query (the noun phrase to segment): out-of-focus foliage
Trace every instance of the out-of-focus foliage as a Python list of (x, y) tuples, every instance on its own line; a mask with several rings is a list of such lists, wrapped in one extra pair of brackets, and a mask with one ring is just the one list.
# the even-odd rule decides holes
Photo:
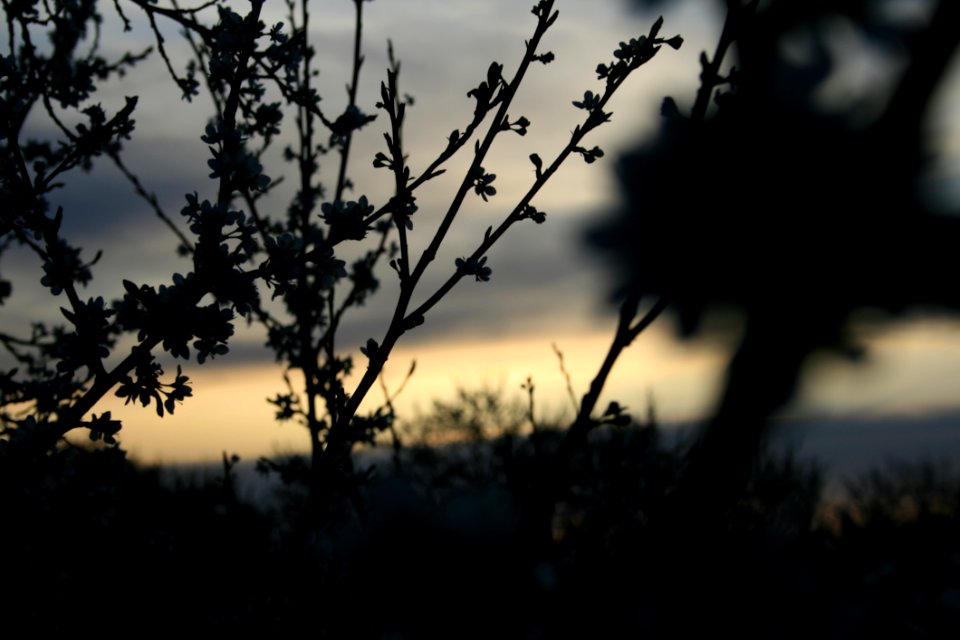
[[(702, 485), (746, 467), (767, 432), (768, 417), (791, 399), (805, 361), (813, 351), (827, 347), (856, 358), (863, 351), (850, 334), (854, 316), (862, 310), (893, 314), (918, 306), (960, 310), (954, 255), (960, 243), (960, 216), (944, 214), (943, 207), (957, 210), (957, 202), (935, 204), (923, 191), (924, 177), (935, 161), (928, 120), (935, 96), (947, 85), (960, 36), (953, 27), (960, 19), (960, 5), (952, 2), (904, 3), (861, 0), (838, 2), (730, 2), (719, 3), (727, 15), (716, 49), (701, 54), (701, 87), (692, 105), (681, 99), (664, 99), (659, 134), (621, 160), (619, 173), (627, 203), (621, 214), (593, 234), (595, 243), (605, 248), (619, 269), (618, 282), (625, 296), (657, 295), (668, 301), (683, 336), (704, 331), (704, 314), (735, 310), (737, 340), (723, 392), (702, 443)], [(865, 56), (884, 80), (838, 93), (836, 84), (857, 71)]]

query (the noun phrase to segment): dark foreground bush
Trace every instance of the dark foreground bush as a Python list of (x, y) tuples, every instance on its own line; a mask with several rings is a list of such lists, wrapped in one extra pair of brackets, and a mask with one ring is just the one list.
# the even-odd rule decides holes
[[(448, 638), (671, 637), (726, 631), (742, 637), (867, 637), (889, 629), (898, 637), (943, 637), (960, 622), (960, 534), (956, 484), (942, 471), (940, 481), (915, 482), (916, 475), (874, 476), (863, 481), (859, 498), (840, 507), (839, 527), (818, 525), (819, 473), (786, 456), (769, 454), (756, 463), (748, 491), (718, 518), (683, 485), (686, 446), (667, 443), (655, 427), (602, 428), (591, 434), (588, 448), (560, 473), (564, 481), (561, 499), (553, 504), (550, 531), (538, 528), (544, 462), (560, 441), (559, 433), (541, 429), (535, 437), (511, 435), (429, 449), (411, 447), (396, 459), (379, 461), (352, 514), (319, 529), (300, 517), (296, 500), (257, 509), (236, 497), (229, 465), (222, 477), (192, 483), (164, 481), (162, 472), (130, 464), (119, 452), (66, 449), (46, 460), (46, 466), (3, 477), (4, 622), (53, 631), (116, 633), (147, 628), (159, 632), (307, 632), (323, 638), (444, 637)], [(864, 506), (881, 502), (897, 483), (916, 504), (931, 504), (935, 490), (937, 508), (897, 512)]]
[(227, 627), (256, 622), (264, 615), (262, 578), (267, 570), (272, 530), (269, 518), (240, 502), (221, 484), (172, 487), (162, 481), (160, 470), (133, 466), (119, 450), (87, 451), (68, 447), (27, 469), (2, 468), (3, 527), (0, 540), (3, 556), (2, 598), (6, 626), (20, 621), (36, 632), (118, 631), (122, 628), (172, 631), (191, 625), (204, 628)]

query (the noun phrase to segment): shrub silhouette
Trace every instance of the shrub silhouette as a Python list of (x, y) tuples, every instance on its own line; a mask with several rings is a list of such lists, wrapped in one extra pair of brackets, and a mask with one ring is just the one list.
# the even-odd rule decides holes
[(271, 581), (270, 546), (273, 524), (270, 518), (238, 500), (219, 483), (173, 485), (159, 469), (141, 468), (129, 463), (120, 449), (87, 450), (68, 445), (56, 455), (39, 458), (26, 470), (5, 464), (0, 470), (4, 525), (0, 541), (5, 559), (0, 591), (8, 620), (67, 632), (133, 628), (149, 619), (153, 628), (169, 632), (189, 626), (239, 629), (269, 620), (272, 607), (266, 593)]

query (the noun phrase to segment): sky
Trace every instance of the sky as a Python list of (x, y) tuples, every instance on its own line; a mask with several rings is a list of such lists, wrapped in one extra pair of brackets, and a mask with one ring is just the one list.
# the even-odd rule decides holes
[[(495, 388), (517, 398), (528, 375), (535, 381), (539, 419), (570, 417), (571, 407), (554, 347), (561, 351), (577, 397), (584, 393), (609, 344), (615, 324), (610, 272), (582, 240), (585, 230), (617, 209), (619, 197), (613, 172), (617, 156), (648, 139), (657, 125), (662, 97), (672, 95), (683, 109), (696, 91), (700, 50), (713, 48), (721, 23), (709, 4), (698, 0), (665, 7), (664, 35), (682, 34), (686, 42), (679, 52), (666, 48), (628, 82), (611, 106), (613, 120), (587, 141), (605, 149), (605, 157), (591, 166), (573, 157), (532, 204), (549, 214), (545, 225), (518, 225), (490, 252), (491, 282), (464, 281), (428, 316), (426, 324), (403, 337), (386, 366), (385, 383), (395, 390), (415, 359), (417, 370), (397, 402), (402, 417), (413, 418), (458, 389)], [(359, 106), (371, 113), (387, 66), (386, 43), (389, 37), (401, 62), (400, 89), (415, 96), (404, 135), (415, 172), (441, 149), (452, 129), (462, 127), (473, 112), (467, 94), (494, 60), (515, 68), (535, 21), (529, 3), (516, 0), (379, 0), (365, 4), (364, 39), (365, 61), (360, 81)], [(543, 43), (557, 55), (554, 63), (531, 70), (513, 110), (533, 122), (526, 137), (510, 136), (491, 155), (486, 169), (496, 173), (498, 194), (488, 204), (472, 197), (425, 278), (421, 300), (450, 274), (455, 258), (472, 252), (486, 227), (503, 218), (533, 179), (530, 153), (552, 158), (583, 114), (570, 103), (599, 86), (593, 69), (611, 59), (618, 42), (646, 33), (657, 14), (641, 11), (625, 0), (558, 0), (560, 18)], [(277, 425), (266, 398), (284, 390), (281, 366), (274, 363), (258, 330), (239, 328), (228, 355), (209, 365), (186, 364), (196, 394), (165, 419), (111, 397), (97, 407), (123, 419), (122, 445), (139, 459), (164, 462), (211, 460), (226, 451), (246, 458), (305, 449), (306, 431), (295, 425)], [(821, 357), (808, 370), (789, 415), (872, 416), (909, 415), (958, 409), (960, 373), (960, 331), (956, 322), (936, 314), (916, 312), (905, 321), (864, 323), (861, 338), (869, 346), (867, 361), (857, 364)], [(120, 296), (122, 278), (155, 285), (190, 267), (173, 253), (177, 243), (109, 162), (101, 160), (93, 173), (71, 177), (53, 201), (65, 207), (65, 234), (89, 253), (104, 251), (86, 295)], [(209, 153), (199, 137), (211, 109), (202, 99), (186, 104), (173, 87), (160, 58), (153, 56), (122, 80), (104, 88), (98, 98), (108, 110), (121, 107), (125, 95), (139, 95), (134, 139), (126, 145), (125, 161), (175, 218), (186, 192), (214, 193), (205, 165)], [(666, 421), (690, 421), (708, 414), (719, 390), (730, 345), (716, 340), (679, 341), (668, 317), (645, 331), (618, 363), (604, 395), (643, 415), (650, 397)], [(328, 114), (343, 109), (352, 41), (353, 3), (318, 3), (310, 36), (317, 50), (318, 84)], [(35, 284), (40, 269), (30, 256), (5, 256), (3, 275), (15, 282), (15, 295), (1, 310), (3, 327), (22, 327), (33, 318), (55, 318), (62, 302)], [(960, 185), (960, 136), (951, 125), (960, 102), (960, 86), (949, 86), (931, 119), (942, 160), (932, 181), (946, 194)], [(386, 328), (397, 290), (386, 270), (378, 296), (349, 319), (338, 342), (355, 353), (371, 337), (379, 340)], [(350, 176), (375, 205), (389, 197), (392, 182), (371, 167), (372, 156), (382, 148), (383, 117), (355, 138)], [(453, 193), (459, 164), (419, 193), (413, 246), (422, 247)], [(131, 11), (136, 29), (121, 34), (111, 7), (105, 6), (104, 53), (139, 49), (149, 43), (143, 20)], [(845, 92), (883, 82), (883, 69), (846, 69), (827, 89), (826, 100), (844, 101)], [(186, 53), (172, 28), (165, 28), (172, 60), (182, 68)], [(283, 20), (284, 2), (267, 1), (266, 22)], [(268, 176), (283, 176), (285, 165), (276, 156), (264, 164)], [(327, 183), (333, 183), (336, 163), (331, 156), (323, 168)], [(271, 203), (282, 216), (285, 189)], [(41, 135), (47, 125), (38, 116), (30, 125)], [(383, 398), (375, 389), (366, 406)]]

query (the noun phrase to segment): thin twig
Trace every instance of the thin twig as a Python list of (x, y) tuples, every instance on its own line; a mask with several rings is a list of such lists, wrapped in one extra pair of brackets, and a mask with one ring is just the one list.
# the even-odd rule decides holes
[(192, 253), (194, 249), (191, 243), (184, 233), (180, 230), (170, 217), (166, 214), (160, 206), (156, 194), (147, 191), (137, 176), (129, 170), (123, 162), (118, 153), (110, 151), (109, 155), (119, 169), (133, 186), (135, 191), (153, 210), (157, 216), (171, 231), (180, 241), (182, 247), (187, 251)]
[(570, 374), (566, 367), (563, 353), (555, 343), (550, 344), (557, 358), (560, 370), (565, 380), (567, 394), (573, 409), (574, 415), (577, 415), (579, 405), (578, 404), (572, 383), (572, 379)]
[[(348, 98), (347, 113), (356, 108), (356, 100), (360, 71), (364, 58), (361, 53), (363, 0), (354, 0), (355, 8), (355, 25), (352, 74), (351, 81), (347, 88)], [(342, 200), (344, 191), (347, 185), (347, 169), (352, 141), (353, 131), (345, 133), (341, 149), (341, 160), (336, 184), (334, 201)]]

